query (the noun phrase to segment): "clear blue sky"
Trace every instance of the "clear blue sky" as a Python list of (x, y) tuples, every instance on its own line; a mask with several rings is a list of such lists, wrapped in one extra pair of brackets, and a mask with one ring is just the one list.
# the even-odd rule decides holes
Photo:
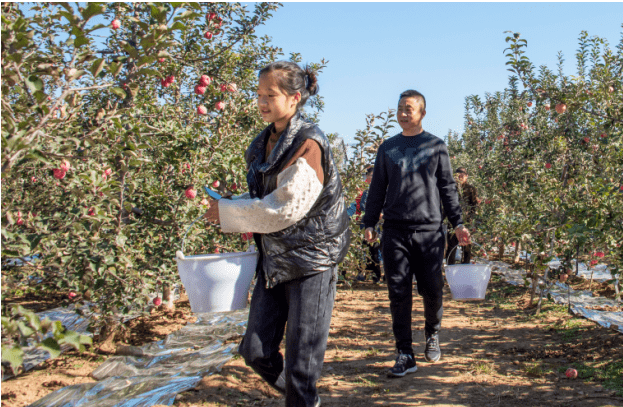
[(485, 92), (502, 91), (507, 85), (509, 76), (503, 51), (506, 47), (504, 30), (519, 32), (528, 42), (527, 54), (535, 66), (546, 65), (555, 71), (558, 51), (562, 51), (565, 57), (565, 74), (576, 74), (575, 55), (581, 30), (606, 39), (614, 50), (621, 38), (623, 18), (623, 3), (285, 3), (257, 33), (271, 36), (274, 44), (282, 48), (287, 59), (291, 51), (301, 53), (304, 62), (318, 62), (323, 58), (330, 62), (319, 77), (320, 93), (325, 99), (325, 109), (320, 118), (320, 126), (325, 133), (336, 132), (351, 144), (356, 130), (365, 128), (365, 114), (377, 114), (396, 107), (398, 94), (410, 87), (421, 91), (427, 98), (427, 115), (423, 122), (425, 130), (443, 138), (450, 129), (462, 133), (465, 97), (474, 94), (484, 96)]

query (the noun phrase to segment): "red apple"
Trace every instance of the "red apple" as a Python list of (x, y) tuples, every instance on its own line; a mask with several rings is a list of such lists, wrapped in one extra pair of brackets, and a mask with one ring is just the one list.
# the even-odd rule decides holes
[(602, 138), (606, 138), (607, 136), (607, 134), (605, 133), (601, 133), (600, 136)]
[(577, 378), (578, 374), (577, 370), (573, 368), (568, 368), (565, 374), (568, 378), (573, 379)]
[(533, 103), (532, 105), (532, 102), (528, 102), (527, 105), (528, 107), (532, 107)]
[(54, 169), (53, 170), (53, 175), (56, 179), (60, 179), (59, 180), (64, 178), (66, 174), (66, 171), (64, 171), (61, 169), (56, 168)]
[(566, 111), (567, 107), (567, 105), (563, 103), (560, 103), (555, 106), (556, 113), (562, 114)]
[(205, 32), (204, 37), (209, 40), (213, 37), (213, 35), (210, 31), (206, 31), (208, 32)]
[(546, 111), (549, 111), (550, 109), (550, 104), (545, 104), (544, 107)]
[(564, 273), (559, 276), (559, 279), (561, 283), (565, 283), (566, 282), (568, 278), (568, 274), (567, 274)]
[(552, 163), (546, 163), (545, 167), (547, 168), (545, 169), (550, 169), (552, 165), (550, 164)]
[(115, 30), (119, 29), (121, 27), (121, 23), (120, 20), (116, 19), (111, 22), (111, 28)]
[(155, 297), (153, 300), (153, 304), (156, 306), (160, 306), (162, 303), (162, 301), (160, 297)]
[(207, 108), (205, 106), (201, 105), (197, 107), (197, 113), (200, 115), (206, 115), (207, 113)]
[(193, 187), (189, 187), (185, 192), (185, 196), (189, 199), (193, 199), (196, 197), (197, 193), (197, 192)]
[(68, 296), (70, 299), (73, 299), (78, 295), (74, 292), (70, 292), (69, 291)]
[(216, 111), (217, 110), (223, 110), (225, 106), (225, 103), (222, 101), (220, 101), (215, 104)]
[(211, 78), (207, 75), (202, 75), (199, 80), (199, 85), (202, 86), (207, 87), (211, 82)]
[(213, 188), (219, 188), (220, 184), (220, 181), (217, 180), (213, 182), (212, 185)]

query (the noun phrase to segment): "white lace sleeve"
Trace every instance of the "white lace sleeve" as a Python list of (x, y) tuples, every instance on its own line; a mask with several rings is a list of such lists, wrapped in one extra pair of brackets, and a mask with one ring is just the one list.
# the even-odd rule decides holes
[(322, 190), (323, 186), (319, 180), (316, 173), (302, 156), (278, 175), (277, 187), (273, 192), (261, 199), (219, 200), (219, 217), (222, 231), (227, 233), (238, 232), (270, 233), (282, 230), (294, 224), (304, 217), (312, 207)]

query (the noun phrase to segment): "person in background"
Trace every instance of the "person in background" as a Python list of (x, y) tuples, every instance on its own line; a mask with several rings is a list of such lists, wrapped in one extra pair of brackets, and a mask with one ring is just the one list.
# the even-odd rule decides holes
[(413, 275), (416, 279), (418, 292), (423, 298), (425, 323), (424, 327), (426, 343), (424, 354), (425, 359), (430, 362), (439, 361), (441, 354), (438, 335), (443, 313), (443, 290), (444, 282), (442, 272), (445, 238), (442, 228), (442, 206), (458, 237), (460, 246), (470, 242), (470, 233), (463, 225), (460, 205), (446, 145), (441, 139), (423, 130), (422, 121), (426, 113), (426, 100), (420, 92), (408, 89), (399, 96), (397, 119), (402, 132), (384, 141), (378, 149), (363, 222), (365, 226), (364, 237), (371, 243), (374, 239), (374, 229), (382, 210), (384, 215), (382, 250), (392, 318), (392, 326), (398, 353), (394, 366), (388, 370), (388, 375), (400, 377), (417, 370), (412, 344), (412, 331)]
[[(464, 223), (470, 225), (474, 220), (476, 214), (476, 210), (480, 201), (477, 196), (477, 191), (475, 187), (467, 183), (468, 173), (466, 168), (461, 167), (454, 171), (457, 179), (459, 198), (462, 210)], [(453, 265), (456, 261), (456, 251), (459, 244), (456, 234), (450, 232), (448, 244), (448, 265)], [(470, 264), (472, 256), (471, 252), (472, 245), (469, 244), (462, 247), (462, 253), (461, 264)]]
[[(375, 285), (381, 281), (380, 253), (380, 243), (376, 240), (372, 243), (367, 242), (364, 238), (364, 244), (368, 251), (369, 257), (367, 257), (366, 266), (365, 270), (373, 273), (372, 281)], [(362, 212), (365, 212), (365, 205), (367, 200), (369, 189), (365, 189), (361, 194), (357, 200), (357, 216), (360, 216)], [(366, 171), (366, 177), (365, 181), (368, 185), (372, 182), (374, 166), (369, 166)], [(360, 273), (356, 279), (359, 281), (365, 281), (366, 277), (364, 273)], [(361, 230), (365, 229), (363, 222), (360, 225)]]
[[(274, 388), (285, 394), (285, 406), (321, 406), (316, 386), (322, 369), (335, 297), (338, 265), (345, 257), (349, 244), (347, 215), (340, 177), (327, 138), (315, 124), (303, 117), (299, 110), (318, 89), (316, 75), (310, 68), (301, 69), (296, 63), (281, 61), (269, 64), (260, 71), (257, 98), (259, 113), (269, 125), (252, 141), (245, 154), (248, 169), (247, 180), (250, 192), (231, 200), (213, 201), (204, 218), (221, 225), (222, 232), (252, 232), (260, 254), (257, 267), (257, 281), (252, 296), (246, 332), (238, 350), (247, 363)], [(279, 349), (285, 333), (285, 361)]]

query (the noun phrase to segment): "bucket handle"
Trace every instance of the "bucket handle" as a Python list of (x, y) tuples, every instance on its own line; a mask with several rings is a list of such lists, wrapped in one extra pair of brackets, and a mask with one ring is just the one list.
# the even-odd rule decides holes
[[(457, 249), (460, 245), (457, 245), (450, 250), (446, 259), (446, 266), (448, 263), (449, 259), (452, 252)], [(481, 245), (473, 241), (469, 244), (474, 245), (475, 245), (482, 250), (483, 248)]]
[(201, 219), (202, 219), (204, 214), (202, 214), (189, 225), (184, 234), (182, 238), (181, 253), (181, 258), (183, 258), (183, 256), (185, 245), (185, 240), (187, 235), (191, 228), (195, 223)]

